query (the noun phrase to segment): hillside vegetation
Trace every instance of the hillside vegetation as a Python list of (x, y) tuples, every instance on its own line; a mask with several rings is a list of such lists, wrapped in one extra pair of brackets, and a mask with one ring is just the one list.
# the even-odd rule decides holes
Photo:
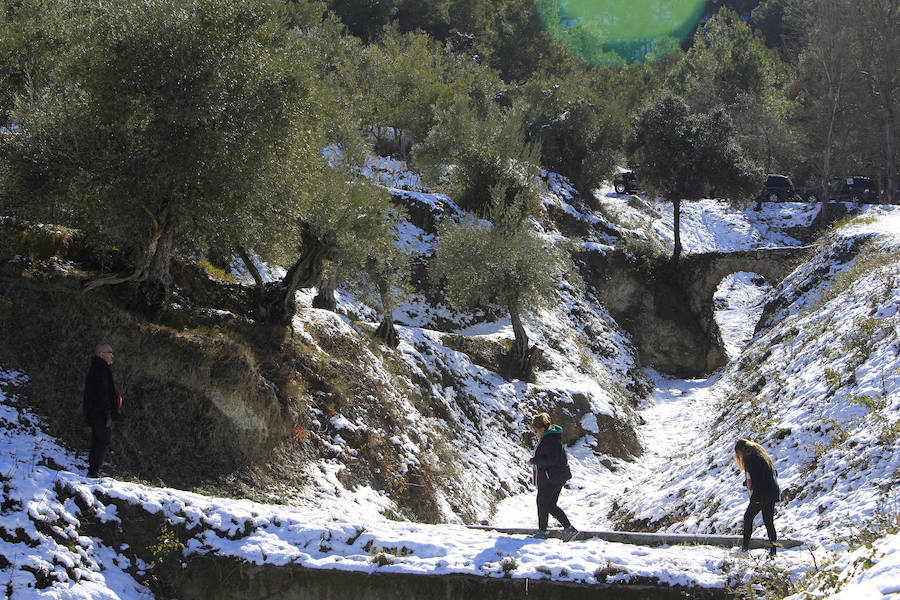
[(590, 435), (599, 455), (628, 460), (640, 454), (634, 408), (648, 389), (625, 336), (582, 285), (561, 285), (558, 303), (545, 309), (552, 318), (527, 324), (543, 349), (534, 384), (502, 376), (504, 358), (513, 336), (448, 333), (495, 319), (497, 312), (467, 316), (427, 302), (428, 288), (418, 289), (397, 317), (431, 329), (400, 328), (396, 351), (374, 336), (373, 309), (343, 293), (338, 314), (311, 307), (308, 295), (289, 330), (252, 320), (254, 287), (220, 281), (194, 263), (177, 263), (173, 302), (155, 318), (147, 318), (142, 301), (133, 302), (135, 285), (81, 291), (98, 259), (79, 235), (50, 228), (30, 229), (6, 223), (7, 258), (2, 271), (5, 293), (0, 362), (30, 375), (24, 399), (49, 421), (50, 431), (76, 449), (83, 445), (79, 398), (88, 356), (99, 338), (109, 341), (117, 350), (116, 378), (127, 401), (112, 460), (117, 476), (209, 493), (298, 504), (323, 477), (344, 488), (370, 487), (391, 498), (393, 515), (414, 520), (475, 522), (490, 518), (493, 505), (508, 495), (524, 491), (528, 479), (495, 463), (516, 463), (528, 440), (526, 421), (534, 411), (549, 410), (566, 428), (567, 441)]

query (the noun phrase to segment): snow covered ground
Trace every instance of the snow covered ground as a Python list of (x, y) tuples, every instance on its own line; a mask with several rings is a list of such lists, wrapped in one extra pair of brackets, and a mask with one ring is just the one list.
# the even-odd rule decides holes
[[(735, 358), (725, 371), (707, 380), (684, 381), (648, 372), (655, 391), (640, 408), (645, 454), (633, 463), (596, 455), (588, 435), (569, 449), (574, 478), (559, 502), (580, 529), (605, 529), (642, 522), (666, 531), (737, 534), (746, 499), (730, 450), (735, 439), (745, 434), (761, 441), (771, 450), (787, 497), (775, 522), (780, 533), (809, 542), (805, 548), (782, 551), (772, 564), (756, 552), (737, 558), (730, 549), (702, 546), (648, 548), (594, 540), (568, 542), (469, 529), (459, 524), (431, 525), (392, 521), (382, 515), (392, 504), (385, 495), (365, 487), (348, 490), (335, 477), (339, 464), (326, 460), (309, 467), (315, 491), (301, 506), (290, 507), (219, 498), (114, 480), (85, 478), (85, 453), (65, 449), (42, 431), (40, 420), (19, 404), (16, 396), (27, 384), (27, 374), (0, 370), (0, 573), (0, 588), (11, 598), (147, 598), (154, 566), (133, 549), (87, 533), (89, 524), (122, 522), (122, 506), (133, 506), (193, 533), (181, 553), (184, 561), (197, 554), (231, 555), (255, 564), (298, 565), (320, 569), (433, 574), (454, 573), (585, 582), (625, 582), (644, 577), (671, 585), (720, 587), (753, 581), (754, 573), (775, 570), (820, 598), (900, 598), (900, 535), (887, 536), (850, 553), (847, 530), (866, 527), (877, 517), (898, 515), (898, 421), (900, 368), (900, 266), (900, 211), (874, 207), (836, 233), (807, 270), (799, 269), (783, 284), (767, 291), (748, 274), (737, 274), (722, 285), (719, 321)], [(500, 422), (506, 413), (518, 424), (526, 417), (513, 409), (522, 390), (440, 344), (440, 334), (427, 328), (435, 318), (414, 300), (399, 309), (402, 357), (413, 368), (448, 368), (465, 387), (434, 391), (448, 400), (462, 391)], [(809, 223), (814, 214), (807, 205), (776, 204), (759, 211), (732, 209), (720, 201), (684, 204), (682, 222), (685, 253), (799, 244), (781, 231), (785, 225)], [(671, 209), (666, 203), (637, 202), (601, 189), (604, 215), (569, 205), (564, 182), (551, 178), (545, 201), (584, 219), (610, 222), (610, 214), (639, 230), (647, 223), (663, 245), (671, 243)], [(562, 348), (549, 354), (557, 374), (544, 374), (538, 384), (548, 390), (589, 395), (595, 412), (615, 410), (614, 401), (595, 378), (625, 376), (629, 363), (607, 365), (613, 375), (588, 376), (564, 362), (578, 349)], [(487, 455), (496, 478), (512, 482), (527, 478), (528, 451), (490, 425), (472, 436), (489, 448), (484, 455), (467, 457), (479, 466)], [(496, 506), (489, 523), (499, 526), (535, 526), (534, 493), (511, 496)], [(573, 331), (567, 313), (576, 299), (563, 293), (563, 305), (528, 321), (529, 332), (537, 341)], [(870, 267), (855, 275), (836, 249), (859, 235), (868, 239)], [(762, 300), (783, 299), (773, 325), (752, 337)], [(469, 324), (464, 334), (510, 337), (508, 321)], [(433, 240), (412, 225), (405, 225), (406, 243), (426, 252)], [(382, 182), (417, 193), (417, 181), (402, 176)], [(332, 327), (353, 330), (345, 320), (332, 317)], [(835, 577), (802, 578), (817, 570)], [(318, 311), (308, 310), (301, 319), (317, 319)], [(359, 426), (347, 418), (337, 429)], [(626, 344), (607, 327), (614, 344)], [(610, 241), (598, 238), (583, 241), (601, 245)], [(347, 307), (365, 310), (346, 297)]]

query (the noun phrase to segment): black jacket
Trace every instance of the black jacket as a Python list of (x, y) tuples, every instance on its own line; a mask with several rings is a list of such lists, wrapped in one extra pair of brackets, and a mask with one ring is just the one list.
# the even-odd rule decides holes
[(92, 426), (105, 424), (110, 418), (118, 419), (120, 415), (120, 407), (119, 394), (115, 384), (110, 366), (101, 358), (93, 355), (88, 373), (86, 377), (84, 389), (83, 406), (85, 423)]
[(557, 425), (553, 425), (543, 435), (536, 448), (532, 460), (534, 467), (534, 475), (535, 483), (539, 488), (550, 485), (561, 486), (571, 478), (571, 472), (568, 465), (566, 452), (561, 441), (562, 429)]
[(774, 503), (780, 499), (780, 490), (775, 478), (775, 474), (772, 469), (764, 459), (751, 453), (744, 458), (744, 466), (746, 473), (749, 477), (749, 485), (751, 489), (751, 502), (758, 502), (764, 504)]

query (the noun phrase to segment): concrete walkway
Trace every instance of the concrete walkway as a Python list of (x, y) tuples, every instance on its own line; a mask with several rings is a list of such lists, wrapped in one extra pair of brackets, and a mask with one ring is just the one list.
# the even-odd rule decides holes
[[(600, 539), (605, 541), (648, 546), (681, 545), (703, 545), (727, 547), (740, 547), (743, 539), (739, 536), (710, 535), (702, 534), (671, 534), (606, 531), (579, 531), (574, 540)], [(531, 528), (512, 528), (472, 525), (471, 529), (489, 530), (514, 535), (533, 535), (538, 530)], [(777, 542), (779, 547), (788, 549), (798, 547), (806, 543), (802, 541), (789, 539), (782, 539)], [(768, 539), (752, 538), (750, 544), (750, 548), (768, 548), (769, 544)], [(548, 531), (549, 537), (562, 538), (562, 529)]]

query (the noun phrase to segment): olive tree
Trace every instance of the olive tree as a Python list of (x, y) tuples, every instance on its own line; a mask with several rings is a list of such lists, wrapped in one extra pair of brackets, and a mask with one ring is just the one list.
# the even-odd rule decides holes
[(680, 201), (701, 198), (713, 189), (719, 197), (740, 196), (750, 194), (759, 181), (755, 168), (747, 161), (734, 141), (730, 118), (720, 109), (708, 113), (692, 114), (686, 103), (680, 97), (669, 95), (643, 109), (634, 119), (632, 134), (628, 142), (628, 151), (634, 162), (636, 175), (647, 190), (656, 193), (672, 203), (674, 243), (672, 262), (677, 265), (682, 249), (680, 237)]
[(302, 197), (303, 201), (295, 205), (295, 237), (286, 254), (274, 255), (280, 263), (290, 265), (284, 278), (280, 281), (267, 286), (259, 310), (259, 316), (269, 322), (282, 325), (290, 324), (296, 309), (295, 294), (297, 290), (319, 285), (330, 262), (343, 260), (351, 264), (360, 264), (366, 257), (387, 255), (387, 246), (392, 238), (395, 223), (399, 216), (392, 206), (387, 192), (368, 181), (355, 175), (348, 165), (337, 165), (328, 168), (312, 185), (299, 182), (294, 185), (305, 186), (306, 190), (286, 190), (289, 197)]
[[(286, 187), (273, 178), (304, 180), (321, 168), (322, 127), (317, 126), (321, 99), (314, 74), (303, 68), (302, 57), (293, 52), (293, 35), (286, 28), (282, 3), (266, 0), (123, 0), (113, 3), (51, 2), (56, 11), (26, 13), (64, 42), (53, 56), (49, 76), (24, 90), (12, 111), (17, 131), (2, 141), (4, 196), (17, 214), (40, 216), (47, 213), (127, 252), (130, 272), (95, 280), (92, 285), (133, 281), (149, 283), (147, 297), (167, 294), (171, 282), (170, 259), (175, 248), (192, 249), (222, 238), (237, 241), (244, 230), (276, 229), (290, 225), (296, 212), (283, 205), (285, 195), (270, 191)], [(273, 164), (292, 144), (303, 144), (288, 172)]]
[(346, 261), (340, 265), (347, 273), (346, 281), (349, 286), (360, 294), (363, 299), (381, 310), (382, 318), (374, 336), (395, 349), (399, 343), (399, 337), (394, 325), (393, 310), (413, 292), (410, 280), (412, 255), (398, 246), (392, 237), (381, 238), (375, 245), (370, 245), (368, 251), (363, 253), (354, 253), (355, 262)]
[(541, 149), (540, 160), (542, 166), (565, 176), (587, 196), (606, 179), (610, 179), (621, 160), (621, 151), (628, 125), (627, 114), (619, 98), (609, 99), (575, 77), (566, 79), (545, 78), (527, 83), (518, 89), (522, 103), (527, 106), (526, 115), (528, 138), (539, 141)]
[(439, 226), (435, 256), (430, 266), (430, 280), (441, 283), (450, 301), (461, 308), (480, 308), (494, 303), (508, 310), (514, 334), (514, 344), (508, 356), (510, 373), (529, 381), (539, 354), (537, 347), (531, 347), (522, 319), (523, 314), (555, 300), (556, 284), (563, 272), (564, 261), (557, 249), (536, 233), (529, 219), (522, 219), (521, 196), (512, 204), (508, 203), (506, 190), (502, 186), (493, 188), (489, 223), (471, 216), (458, 222), (446, 221)]
[[(526, 139), (523, 111), (517, 108), (503, 109), (492, 102), (480, 107), (458, 102), (439, 113), (436, 123), (425, 140), (414, 151), (413, 158), (426, 180), (434, 187), (448, 193), (462, 208), (482, 215), (491, 209), (493, 195), (500, 189), (506, 194), (505, 205), (515, 204), (528, 211), (533, 210), (536, 197), (530, 186), (537, 173), (536, 166), (540, 158), (540, 142)], [(516, 204), (515, 198), (522, 200)]]

